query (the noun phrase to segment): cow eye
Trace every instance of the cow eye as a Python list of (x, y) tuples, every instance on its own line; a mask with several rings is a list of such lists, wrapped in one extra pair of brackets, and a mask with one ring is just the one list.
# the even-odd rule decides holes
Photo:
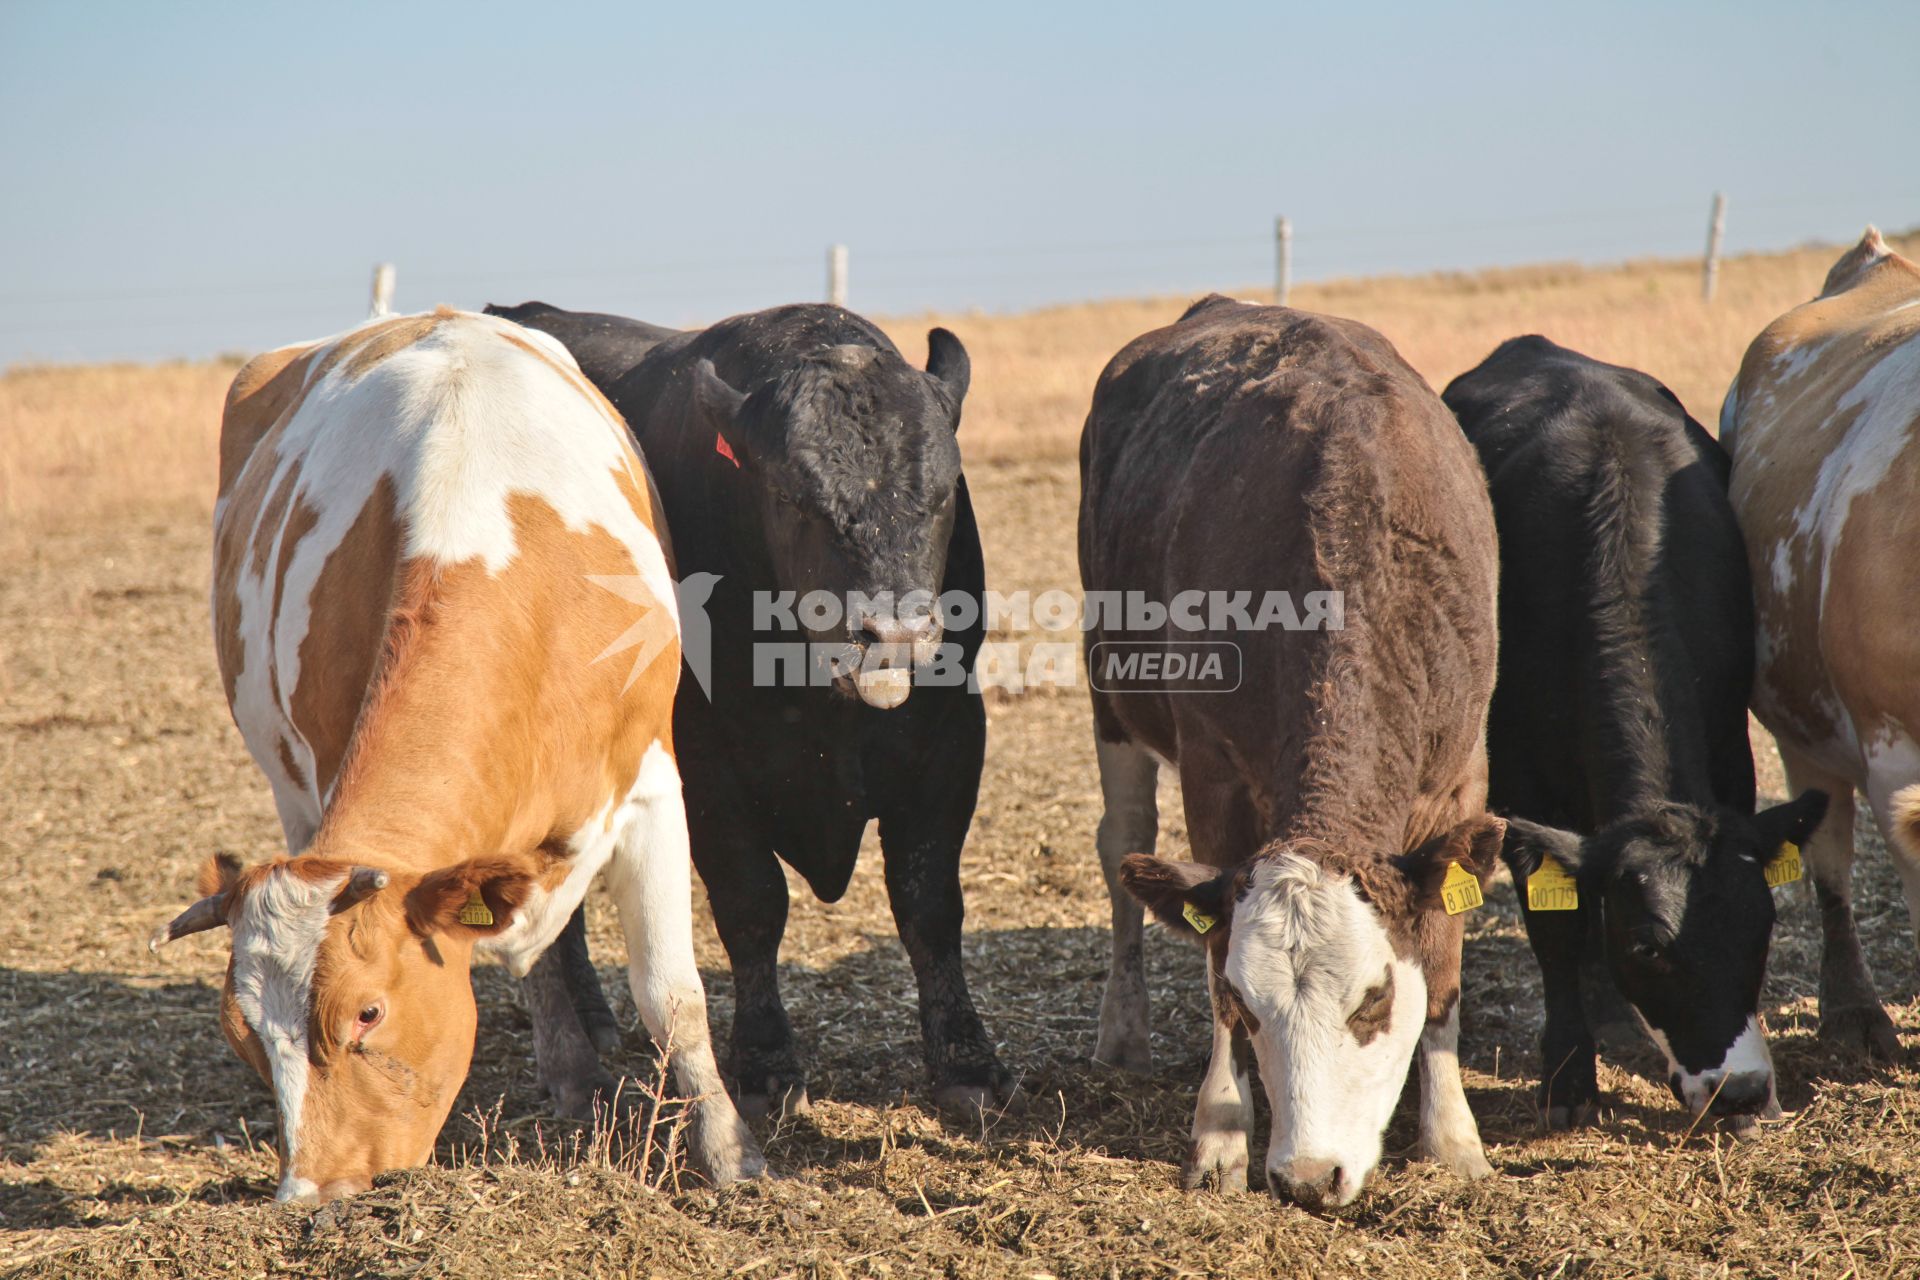
[(1653, 968), (1664, 968), (1668, 966), (1666, 948), (1656, 939), (1642, 937), (1634, 940), (1628, 946), (1629, 955), (1636, 963)]
[(378, 1004), (372, 1004), (362, 1009), (359, 1013), (357, 1019), (358, 1026), (361, 1031), (368, 1030), (379, 1022), (383, 1015), (382, 1007)]

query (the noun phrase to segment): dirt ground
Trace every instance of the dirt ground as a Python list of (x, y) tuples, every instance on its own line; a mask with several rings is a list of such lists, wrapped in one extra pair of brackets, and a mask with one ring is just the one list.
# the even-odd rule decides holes
[[(1540, 1013), (1536, 974), (1507, 884), (1470, 918), (1463, 1039), (1468, 1089), (1498, 1176), (1471, 1187), (1416, 1159), (1410, 1092), (1371, 1190), (1351, 1209), (1317, 1216), (1265, 1196), (1182, 1193), (1176, 1170), (1207, 1042), (1199, 954), (1161, 935), (1150, 939), (1157, 1072), (1133, 1079), (1089, 1062), (1105, 961), (1107, 905), (1091, 842), (1098, 809), (1087, 704), (1077, 691), (995, 698), (982, 799), (966, 856), (967, 958), (979, 1005), (1032, 1102), (1026, 1112), (970, 1131), (941, 1124), (923, 1096), (911, 981), (871, 849), (843, 902), (817, 904), (797, 882), (782, 979), (811, 1061), (814, 1114), (766, 1136), (775, 1178), (717, 1193), (688, 1182), (653, 1189), (552, 1122), (534, 1082), (528, 1020), (503, 970), (476, 972), (482, 1026), (472, 1075), (431, 1167), (384, 1177), (373, 1191), (333, 1209), (275, 1207), (268, 1091), (228, 1052), (214, 1021), (225, 937), (205, 934), (150, 956), (146, 934), (190, 898), (194, 869), (215, 849), (262, 858), (279, 844), (271, 803), (225, 712), (208, 639), (208, 532), (199, 518), (150, 518), (8, 537), (0, 564), (0, 1184), (0, 1269), (24, 1275), (743, 1276), (1591, 1275), (1896, 1275), (1920, 1266), (1914, 1191), (1920, 1084), (1911, 1068), (1877, 1071), (1815, 1043), (1816, 923), (1804, 890), (1787, 889), (1764, 1003), (1790, 1118), (1748, 1142), (1692, 1130), (1638, 1047), (1602, 1071), (1611, 1106), (1596, 1129), (1551, 1138), (1538, 1131), (1532, 1103)], [(1071, 462), (1029, 461), (972, 468), (995, 588), (1070, 586), (1076, 478)], [(1860, 863), (1861, 932), (1907, 1045), (1920, 1031), (1913, 936), (1883, 852), (1872, 837)], [(628, 1023), (621, 939), (604, 894), (590, 899), (596, 955)], [(731, 1011), (722, 953), (700, 903), (699, 939), (715, 1024), (723, 1036)], [(1180, 856), (1185, 834), (1169, 787), (1161, 848)], [(1758, 732), (1764, 793), (1779, 798), (1778, 758)], [(644, 1038), (630, 1032), (619, 1066), (646, 1074)]]

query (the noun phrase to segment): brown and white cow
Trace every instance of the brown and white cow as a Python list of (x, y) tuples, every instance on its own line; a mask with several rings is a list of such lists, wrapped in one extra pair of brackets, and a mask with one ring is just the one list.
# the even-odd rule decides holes
[(468, 968), (477, 949), (524, 975), (563, 926), (595, 874), (605, 868), (628, 937), (633, 995), (650, 1033), (672, 1046), (677, 1088), (695, 1101), (691, 1154), (716, 1181), (757, 1174), (764, 1164), (717, 1074), (692, 945), (688, 835), (669, 719), (679, 671), (678, 619), (658, 501), (621, 420), (557, 342), (503, 320), (446, 310), (377, 321), (330, 340), (280, 349), (251, 361), (234, 380), (223, 419), (213, 587), (214, 634), (230, 710), (272, 787), (291, 856), (248, 868), (216, 860), (203, 875), (203, 899), (155, 934), (154, 944), (223, 924), (233, 935), (220, 1021), (236, 1052), (273, 1087), (279, 1114), (280, 1198), (327, 1198), (365, 1187), (380, 1170), (425, 1162), (468, 1071), (477, 1021)]
[[(1089, 601), (1121, 602), (1092, 618), (1086, 634), (1104, 809), (1096, 841), (1113, 900), (1114, 948), (1095, 1056), (1140, 1071), (1150, 1059), (1139, 900), (1169, 927), (1206, 945), (1215, 1018), (1212, 1057), (1196, 1109), (1185, 1180), (1245, 1186), (1253, 1112), (1248, 1068), (1256, 1061), (1273, 1111), (1267, 1185), (1313, 1205), (1352, 1201), (1376, 1165), (1417, 1044), (1421, 1054), (1423, 1150), (1465, 1177), (1490, 1173), (1456, 1059), (1462, 922), (1443, 905), (1449, 884), (1462, 908), (1495, 873), (1505, 823), (1486, 814), (1485, 723), (1495, 678), (1497, 557), (1493, 516), (1480, 464), (1444, 405), (1380, 334), (1356, 322), (1212, 297), (1118, 353), (1101, 376), (1081, 442), (1080, 565)], [(1154, 859), (1158, 763), (1177, 768), (1195, 864)], [(1169, 655), (1154, 671), (1201, 669), (1203, 679), (1147, 680), (1140, 651)], [(1222, 657), (1218, 681), (1203, 677), (1208, 655)]]
[(1746, 540), (1757, 604), (1755, 712), (1777, 740), (1791, 789), (1820, 788), (1833, 797), (1829, 817), (1805, 849), (1825, 933), (1820, 995), (1821, 1035), (1889, 1059), (1900, 1053), (1894, 1029), (1878, 998), (1856, 934), (1850, 891), (1856, 787), (1865, 793), (1902, 881), (1911, 918), (1920, 925), (1920, 634), (1914, 623), (1920, 608), (1920, 266), (1891, 250), (1872, 227), (1831, 269), (1819, 296), (1779, 317), (1754, 340), (1723, 405), (1721, 436), (1734, 457), (1730, 494)]

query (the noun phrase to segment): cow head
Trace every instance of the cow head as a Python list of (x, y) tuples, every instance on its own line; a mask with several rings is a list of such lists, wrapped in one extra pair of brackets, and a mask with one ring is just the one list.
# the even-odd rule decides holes
[[(1582, 922), (1593, 908), (1601, 911), (1607, 967), (1619, 989), (1636, 1011), (1648, 1035), (1666, 1057), (1671, 1090), (1696, 1115), (1753, 1116), (1776, 1106), (1771, 1059), (1757, 1015), (1775, 909), (1764, 871), (1784, 843), (1804, 844), (1823, 819), (1829, 798), (1821, 791), (1808, 791), (1795, 800), (1752, 815), (1667, 802), (1588, 837), (1512, 818), (1504, 854), (1523, 902), (1529, 879), (1550, 859), (1574, 879)], [(1531, 912), (1532, 927), (1548, 913)], [(1572, 926), (1584, 937), (1584, 923)]]
[(1441, 888), (1456, 865), (1482, 887), (1495, 874), (1504, 823), (1482, 815), (1401, 857), (1352, 857), (1305, 841), (1276, 845), (1231, 872), (1133, 854), (1123, 861), (1122, 882), (1160, 921), (1206, 945), (1216, 985), (1216, 1020), (1244, 1031), (1251, 1040), (1273, 1117), (1266, 1165), (1269, 1187), (1310, 1205), (1344, 1205), (1356, 1197), (1381, 1157), (1383, 1134), (1403, 1090), (1412, 1054), (1430, 1018), (1450, 1016), (1458, 994), (1460, 923), (1445, 912)]
[(419, 876), (304, 856), (245, 869), (226, 857), (209, 864), (200, 884), (206, 896), (152, 936), (151, 946), (222, 924), (232, 931), (232, 951), (222, 998), (221, 1025), (235, 1051), (274, 1091), (279, 1114), (280, 1200), (329, 1199), (367, 1188), (375, 1173), (425, 1162), (470, 1066), (477, 1018), (469, 973), (474, 941), (507, 926), (532, 880), (512, 863), (482, 859)]
[[(910, 693), (913, 667), (933, 662), (943, 633), (938, 605), (962, 466), (955, 434), (971, 372), (966, 352), (955, 335), (939, 327), (929, 333), (929, 361), (923, 374), (889, 351), (854, 345), (833, 347), (803, 360), (780, 378), (744, 394), (724, 382), (707, 360), (694, 373), (694, 401), (751, 489), (779, 590), (794, 592), (807, 639), (835, 654), (836, 687), (882, 709), (898, 706)], [(806, 599), (816, 591), (835, 604), (829, 612), (809, 608)]]

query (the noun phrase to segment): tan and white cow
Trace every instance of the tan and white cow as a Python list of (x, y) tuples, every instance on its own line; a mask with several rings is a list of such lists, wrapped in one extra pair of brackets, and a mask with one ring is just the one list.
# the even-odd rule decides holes
[(223, 924), (233, 934), (221, 1022), (237, 1053), (272, 1085), (279, 1113), (280, 1199), (336, 1196), (364, 1187), (377, 1171), (425, 1162), (469, 1068), (477, 1020), (468, 967), (477, 949), (526, 974), (604, 868), (628, 937), (633, 995), (651, 1035), (672, 1045), (677, 1089), (695, 1098), (691, 1154), (716, 1181), (757, 1174), (764, 1164), (717, 1074), (692, 945), (688, 835), (670, 722), (679, 669), (678, 622), (659, 502), (622, 422), (557, 342), (501, 319), (440, 309), (259, 356), (238, 374), (225, 405), (215, 526), (213, 620), (220, 667), (234, 718), (273, 789), (290, 856), (245, 869), (216, 859), (203, 875), (203, 899), (156, 933), (153, 944)]
[(1820, 295), (1777, 319), (1753, 341), (1724, 403), (1721, 435), (1734, 457), (1730, 494), (1746, 539), (1757, 603), (1757, 665), (1752, 707), (1778, 741), (1791, 791), (1819, 788), (1833, 797), (1827, 819), (1805, 850), (1824, 924), (1824, 955), (1820, 983), (1821, 1034), (1886, 1058), (1898, 1056), (1898, 1043), (1862, 955), (1850, 899), (1855, 787), (1864, 792), (1891, 850), (1913, 920), (1920, 923), (1920, 586), (1920, 269), (1891, 249), (1871, 227), (1831, 270)]

